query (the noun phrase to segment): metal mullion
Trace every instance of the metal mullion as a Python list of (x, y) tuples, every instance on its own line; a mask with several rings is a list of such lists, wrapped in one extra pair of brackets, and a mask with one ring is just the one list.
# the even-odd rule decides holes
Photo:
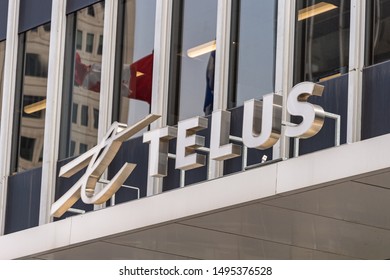
[[(115, 53), (117, 41), (118, 9), (118, 1), (105, 1), (104, 12), (103, 44), (102, 54), (100, 98), (99, 103), (99, 112), (98, 135), (97, 143), (99, 143), (105, 135), (112, 122), (114, 93), (113, 93), (115, 82)], [(95, 192), (98, 192), (104, 187), (98, 182)], [(105, 205), (94, 205), (94, 211), (105, 207)], [(103, 179), (107, 179), (107, 171), (100, 177)]]
[(366, 0), (351, 0), (351, 12), (349, 50), (349, 61), (348, 94), (348, 105), (347, 128), (347, 143), (352, 143), (361, 140), (361, 134), (362, 88), (362, 74), (364, 63), (365, 39), (365, 26), (366, 19), (365, 15), (366, 7)]
[[(155, 29), (154, 44), (154, 58), (153, 73), (152, 92), (151, 113), (161, 115), (161, 118), (150, 125), (151, 130), (152, 129), (160, 128), (167, 125), (168, 115), (168, 105), (169, 83), (170, 61), (172, 35), (171, 28), (172, 30), (173, 0), (156, 0), (156, 7)], [(163, 178), (155, 178), (148, 175), (147, 186), (147, 196), (157, 194), (162, 192), (163, 182)]]
[[(294, 44), (296, 0), (278, 0), (277, 32), (276, 49), (275, 72), (275, 93), (279, 94), (283, 96), (282, 115), (282, 122), (290, 122), (290, 117), (287, 112), (286, 105), (288, 93), (292, 87), (293, 83)], [(289, 154), (289, 139), (282, 136), (273, 149), (273, 158), (287, 158)]]
[[(216, 43), (215, 74), (214, 79), (215, 77), (214, 86), (215, 84), (214, 93), (213, 110), (226, 110), (228, 104), (229, 74), (231, 32), (232, 4), (232, 0), (218, 0), (217, 18)], [(223, 176), (223, 161), (219, 161), (209, 160), (208, 178), (211, 179)]]
[(115, 54), (117, 39), (117, 27), (118, 5), (118, 1), (106, 1), (104, 9), (104, 18), (103, 41), (102, 61), (101, 72), (101, 83), (100, 94), (99, 109), (98, 142), (103, 138), (112, 121), (112, 114), (113, 96), (115, 68)]
[(46, 96), (47, 100), (44, 135), (44, 143), (40, 202), (39, 225), (45, 224), (51, 221), (50, 211), (51, 205), (54, 201), (57, 177), (57, 166), (60, 137), (61, 111), (63, 83), (64, 64), (66, 25), (66, 1), (60, 0), (53, 0), (52, 4), (51, 27), (50, 39), (49, 60), (47, 83), (47, 92)]
[(0, 139), (0, 146), (2, 147), (0, 150), (0, 201), (0, 235), (4, 235), (7, 192), (8, 177), (10, 172), (12, 141), (13, 111), (15, 99), (15, 91), (17, 69), (18, 43), (19, 10), (20, 6), (20, 0), (11, 1), (9, 0), (7, 22), (7, 34), (6, 41), (5, 62), (4, 75), (3, 94), (1, 118)]

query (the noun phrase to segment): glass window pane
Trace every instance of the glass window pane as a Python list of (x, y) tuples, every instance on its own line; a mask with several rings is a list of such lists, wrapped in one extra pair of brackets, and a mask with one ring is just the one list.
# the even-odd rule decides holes
[[(350, 14), (351, 0), (329, 0), (325, 1), (313, 0), (298, 0), (296, 8), (294, 61), (294, 84), (304, 81), (308, 81), (319, 83), (325, 87), (321, 97), (310, 96), (310, 102), (320, 106), (326, 111), (340, 116), (341, 120), (339, 133), (337, 133), (341, 144), (346, 143), (347, 127), (348, 101), (348, 75), (350, 24)], [(335, 146), (336, 128), (335, 121), (327, 117), (321, 130), (313, 137), (299, 141), (299, 155), (305, 154)], [(300, 123), (303, 119), (299, 116), (291, 116), (291, 122), (296, 123)], [(291, 157), (296, 144), (291, 141), (290, 155)]]
[(230, 83), (231, 87), (229, 90), (229, 108), (243, 105), (244, 101), (254, 98), (259, 98), (263, 95), (274, 91), (274, 72), (276, 41), (277, 5), (277, 0), (264, 1), (252, 0), (234, 0), (233, 5), (232, 18), (233, 24), (237, 22), (236, 26), (232, 26), (231, 63), (232, 74)]
[(19, 126), (15, 129), (18, 136), (18, 149), (17, 153), (18, 157), (13, 170), (17, 172), (41, 166), (42, 162), (41, 151), (43, 150), (44, 140), (45, 118), (46, 98), (47, 76), (50, 36), (50, 29), (46, 25), (39, 27), (25, 33), (25, 41), (24, 66), (21, 90), (22, 92), (16, 104), (20, 104), (20, 109), (16, 118), (19, 120)]
[[(85, 150), (79, 148), (81, 142), (88, 147), (94, 147), (97, 143), (98, 126), (92, 119), (93, 109), (99, 109), (102, 54), (98, 52), (98, 48), (94, 47), (94, 38), (101, 38), (101, 44), (103, 43), (104, 7), (104, 3), (100, 2), (93, 5), (94, 17), (87, 13), (93, 10), (88, 7), (68, 16), (68, 29), (76, 31), (72, 34), (68, 31), (69, 36), (67, 39), (68, 44), (66, 51), (68, 59), (65, 63), (64, 88), (64, 99), (63, 103), (68, 106), (63, 106), (62, 121), (60, 151), (60, 158), (65, 158), (71, 156), (77, 156)], [(85, 37), (85, 46), (82, 46), (82, 33)]]
[[(128, 0), (121, 3), (122, 7), (119, 10), (122, 24), (121, 43), (119, 51), (121, 56), (121, 74), (120, 85), (117, 90), (116, 103), (117, 108), (113, 110), (118, 112), (114, 118), (118, 120), (122, 123), (132, 124), (141, 119), (150, 113), (152, 93), (153, 56), (155, 25), (155, 20), (156, 0)], [(143, 132), (139, 132), (136, 136), (140, 135)]]
[(168, 124), (175, 124), (179, 121), (194, 116), (207, 114), (211, 112), (213, 99), (214, 62), (215, 58), (216, 38), (217, 0), (176, 0), (174, 3), (174, 13), (172, 35), (173, 33), (170, 81), (168, 116)]
[(373, 1), (367, 0), (367, 20), (368, 24), (367, 33), (367, 51), (366, 55), (367, 65), (370, 65), (382, 62), (390, 59), (390, 0), (377, 0)]
[(350, 0), (334, 0), (325, 2), (320, 0), (297, 0), (297, 15), (295, 39), (294, 83), (305, 81), (324, 81), (348, 72), (350, 11)]

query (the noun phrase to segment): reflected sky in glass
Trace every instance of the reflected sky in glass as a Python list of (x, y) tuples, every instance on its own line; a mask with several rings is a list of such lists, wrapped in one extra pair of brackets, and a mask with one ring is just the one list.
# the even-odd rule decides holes
[[(122, 51), (123, 56), (122, 61), (123, 66), (122, 75), (122, 86), (120, 110), (120, 122), (131, 124), (135, 123), (150, 113), (150, 104), (142, 100), (138, 99), (134, 96), (129, 99), (130, 79), (136, 79), (138, 83), (142, 83), (142, 77), (137, 78), (131, 77), (130, 70), (132, 63), (134, 68), (134, 63), (138, 63), (141, 68), (144, 67), (143, 59), (153, 54), (154, 46), (155, 22), (156, 0), (127, 0), (124, 6), (125, 10), (124, 15), (124, 29)], [(150, 79), (147, 87), (148, 91), (151, 87), (152, 80)], [(143, 131), (141, 131), (133, 137), (142, 135)], [(137, 94), (145, 95), (145, 93), (139, 92)], [(151, 96), (151, 91), (146, 95)], [(139, 91), (144, 89), (137, 88)], [(136, 70), (141, 73), (141, 70)]]
[(181, 74), (180, 97), (179, 120), (183, 120), (195, 116), (200, 116), (204, 115), (203, 109), (206, 87), (206, 71), (210, 53), (207, 53), (194, 58), (188, 57), (187, 52), (189, 49), (216, 39), (217, 4), (217, 0), (186, 0), (184, 3), (183, 30), (182, 48), (181, 59)]
[(254, 98), (258, 99), (265, 94), (273, 92), (274, 88), (274, 72), (275, 50), (276, 18), (276, 1), (242, 0), (240, 5), (239, 38), (238, 42), (239, 46), (237, 73), (237, 83), (236, 87), (237, 93), (236, 106), (243, 105), (244, 101)]

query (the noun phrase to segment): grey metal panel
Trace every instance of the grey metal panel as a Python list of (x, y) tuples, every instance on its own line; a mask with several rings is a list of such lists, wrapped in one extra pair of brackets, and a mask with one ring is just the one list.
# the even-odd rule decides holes
[[(148, 145), (142, 142), (142, 137), (138, 137), (125, 142), (124, 142), (117, 155), (111, 163), (108, 169), (108, 178), (111, 179), (126, 162), (137, 164), (136, 168), (125, 182), (124, 184), (130, 186), (140, 188), (140, 196), (142, 197), (146, 196), (147, 175), (148, 169)], [(62, 178), (58, 177), (56, 187), (56, 192), (55, 199), (59, 198), (67, 192), (81, 177), (85, 173), (85, 168), (69, 178)], [(136, 190), (122, 187), (118, 191), (115, 196), (115, 204), (117, 204), (132, 200), (137, 198), (137, 194)], [(80, 199), (71, 207), (77, 209), (88, 211), (93, 211), (93, 205), (87, 205)], [(59, 172), (60, 168), (75, 158), (67, 158), (69, 159), (62, 160), (57, 163), (57, 175)], [(59, 219), (63, 219), (75, 215), (74, 213), (67, 212)], [(109, 201), (106, 205), (110, 205)]]
[[(175, 169), (175, 159), (169, 159), (168, 164), (168, 175), (164, 179), (163, 187), (163, 191), (167, 191), (176, 188), (180, 187), (180, 171), (177, 169)], [(185, 185), (195, 184), (196, 183), (207, 180), (207, 175), (208, 161), (206, 160), (205, 166), (186, 171), (185, 176)], [(210, 131), (211, 125), (210, 116), (207, 116), (208, 120), (208, 128), (198, 131), (196, 135), (205, 136), (205, 147), (209, 147), (210, 143)], [(176, 154), (176, 145), (177, 139), (170, 140), (169, 152), (175, 154)], [(207, 155), (206, 153), (196, 151), (199, 153)]]
[(20, 0), (20, 6), (19, 29), (19, 33), (21, 33), (48, 22), (50, 22), (51, 18), (52, 0)]
[(0, 0), (0, 41), (4, 40), (6, 37), (7, 22), (8, 4), (8, 0)]
[(8, 180), (8, 190), (7, 201), (6, 216), (5, 233), (7, 234), (26, 229), (31, 227), (38, 226), (39, 216), (40, 195), (41, 183), (41, 177), (42, 169), (38, 168), (10, 176)]
[[(68, 163), (69, 162), (75, 158), (67, 158), (69, 159), (62, 160), (57, 162), (57, 179), (55, 195), (55, 201), (65, 194), (81, 177), (84, 173), (86, 169), (86, 168), (83, 169), (70, 178), (66, 178), (58, 177), (59, 172), (61, 167)], [(93, 205), (87, 205), (83, 203), (80, 198), (72, 207), (73, 208), (83, 210), (87, 212), (93, 210)], [(71, 216), (73, 216), (76, 214), (69, 212), (68, 212), (63, 215), (60, 219), (64, 219)], [(57, 218), (54, 220), (58, 220)]]
[[(326, 112), (337, 114), (341, 116), (340, 144), (346, 143), (347, 131), (347, 122), (348, 100), (348, 75), (342, 75), (342, 76), (321, 83), (325, 88), (321, 97), (309, 97), (309, 103), (320, 105)], [(300, 149), (299, 155), (305, 154), (321, 150), (335, 146), (334, 136), (335, 138), (335, 121), (326, 117), (324, 125), (319, 133), (312, 138), (306, 139), (300, 141)], [(296, 117), (292, 119), (300, 121)]]
[(67, 14), (71, 13), (88, 6), (98, 2), (101, 2), (101, 0), (68, 0), (67, 3), (66, 12)]
[[(137, 137), (123, 143), (123, 144), (114, 160), (111, 163), (108, 169), (108, 178), (111, 179), (122, 167), (125, 162), (138, 164), (135, 169), (125, 182), (125, 185), (140, 188), (140, 196), (142, 197), (146, 196), (147, 177), (148, 169), (148, 157), (149, 145), (142, 143), (142, 137)], [(115, 203), (117, 204), (131, 200), (137, 198), (137, 193), (134, 189), (130, 189), (122, 187), (117, 191), (115, 198)]]
[[(242, 137), (243, 115), (243, 106), (239, 106), (230, 110), (231, 114), (231, 135)], [(266, 150), (250, 149), (248, 151), (248, 157), (247, 164), (250, 165), (260, 163), (263, 156), (267, 156), (268, 160), (272, 159), (273, 153), (271, 148)], [(235, 158), (231, 159), (224, 162), (224, 173), (225, 175), (237, 172), (242, 171), (242, 156)], [(235, 143), (241, 145), (243, 143)]]

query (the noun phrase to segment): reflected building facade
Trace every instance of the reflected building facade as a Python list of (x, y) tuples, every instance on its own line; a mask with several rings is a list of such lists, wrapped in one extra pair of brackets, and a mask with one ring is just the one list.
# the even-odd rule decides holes
[(62, 153), (62, 157), (76, 156), (82, 154), (97, 144), (99, 118), (101, 71), (102, 52), (103, 44), (104, 10), (104, 1), (83, 9), (67, 16), (68, 25), (72, 26), (74, 31), (70, 40), (74, 44), (68, 44), (67, 54), (70, 54), (67, 63), (73, 80), (68, 77), (64, 80), (67, 97), (64, 108), (63, 116), (62, 130), (64, 130), (62, 141), (66, 142), (62, 146), (66, 147)]
[(19, 172), (42, 166), (44, 139), (45, 119), (46, 97), (50, 35), (50, 23), (33, 29), (21, 35), (23, 48), (24, 49), (23, 60), (19, 62), (23, 70), (20, 87), (21, 91), (21, 96), (15, 100), (20, 107), (16, 112), (15, 118), (19, 123), (15, 130), (15, 139), (17, 139), (14, 144), (18, 146), (13, 149), (17, 151), (17, 157), (15, 160), (14, 172)]

